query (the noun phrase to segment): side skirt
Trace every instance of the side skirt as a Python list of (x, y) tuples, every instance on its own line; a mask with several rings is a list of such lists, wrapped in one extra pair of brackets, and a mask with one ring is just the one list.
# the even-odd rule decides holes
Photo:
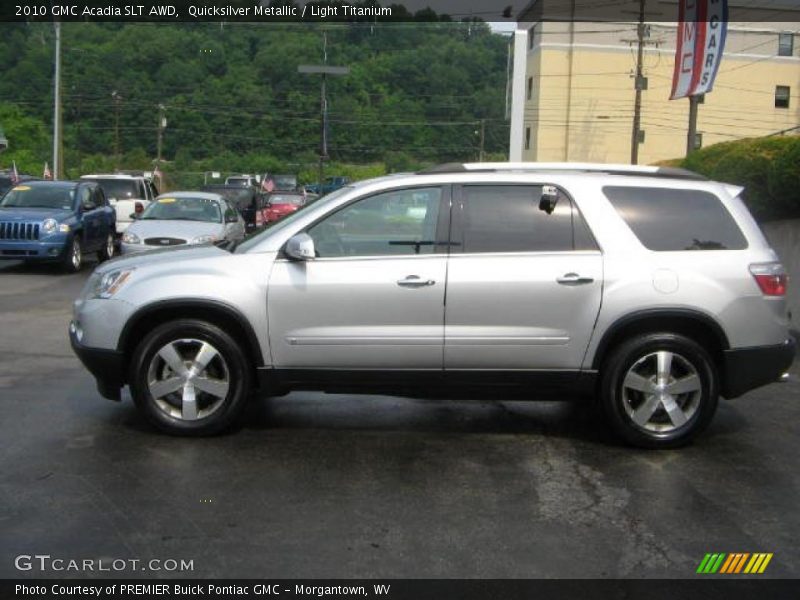
[(328, 393), (387, 395), (421, 398), (485, 399), (490, 398), (501, 398), (511, 400), (544, 400), (571, 399), (593, 394), (597, 375), (596, 371), (503, 371), (380, 370), (296, 369), (276, 369), (267, 367), (258, 369), (259, 387), (266, 395), (280, 395), (293, 391), (320, 391)]

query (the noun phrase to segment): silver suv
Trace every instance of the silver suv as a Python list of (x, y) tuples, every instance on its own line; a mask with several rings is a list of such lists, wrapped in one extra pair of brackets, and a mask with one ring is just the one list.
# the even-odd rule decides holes
[(715, 413), (719, 395), (729, 399), (779, 379), (794, 359), (794, 341), (789, 337), (785, 272), (740, 198), (743, 189), (674, 169), (583, 164), (447, 164), (425, 172), (378, 178), (342, 188), (234, 247), (207, 246), (159, 251), (99, 265), (76, 302), (70, 332), (72, 347), (97, 380), (101, 395), (117, 400), (125, 383), (139, 409), (158, 427), (173, 434), (210, 434), (227, 428), (237, 419), (251, 394), (276, 395), (299, 389), (334, 392), (513, 399), (596, 396), (612, 428), (632, 445), (671, 448), (686, 443), (706, 427)]

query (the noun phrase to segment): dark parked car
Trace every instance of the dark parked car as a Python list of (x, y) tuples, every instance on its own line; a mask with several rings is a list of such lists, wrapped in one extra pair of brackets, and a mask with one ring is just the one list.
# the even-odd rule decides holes
[(331, 177), (327, 177), (321, 184), (319, 183), (309, 184), (305, 186), (306, 191), (321, 196), (327, 194), (351, 183), (351, 179), (349, 177), (341, 176), (333, 176)]
[(114, 256), (115, 211), (109, 204), (101, 188), (95, 182), (53, 181), (29, 181), (17, 185), (10, 189), (0, 202), (0, 258), (30, 261), (60, 261), (67, 271), (80, 271), (85, 254), (96, 252), (100, 260), (106, 260)]
[(206, 184), (201, 189), (202, 191), (221, 195), (240, 212), (244, 220), (247, 231), (253, 231), (259, 224), (257, 221), (257, 212), (259, 209), (260, 194), (256, 188), (250, 186), (246, 186), (219, 184)]

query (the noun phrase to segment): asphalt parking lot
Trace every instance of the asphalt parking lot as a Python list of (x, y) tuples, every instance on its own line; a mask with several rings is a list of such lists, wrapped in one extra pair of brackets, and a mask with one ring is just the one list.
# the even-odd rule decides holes
[(195, 570), (189, 573), (123, 572), (109, 575), (138, 576), (333, 578), (357, 577), (518, 578), (555, 577), (691, 577), (706, 552), (771, 552), (775, 555), (763, 577), (800, 577), (800, 517), (797, 507), (800, 478), (797, 467), (800, 384), (797, 380), (764, 388), (732, 402), (723, 402), (712, 426), (695, 445), (678, 451), (650, 452), (619, 446), (605, 431), (591, 408), (574, 403), (424, 401), (382, 397), (337, 396), (307, 393), (253, 402), (242, 429), (231, 435), (206, 439), (176, 439), (157, 433), (137, 415), (128, 397), (120, 404), (102, 399), (70, 349), (66, 332), (72, 302), (91, 270), (67, 276), (50, 267), (28, 267), (0, 262), (0, 542), (0, 577), (65, 576), (57, 572), (19, 572), (14, 565), (16, 555), (43, 554), (69, 559), (191, 559)]

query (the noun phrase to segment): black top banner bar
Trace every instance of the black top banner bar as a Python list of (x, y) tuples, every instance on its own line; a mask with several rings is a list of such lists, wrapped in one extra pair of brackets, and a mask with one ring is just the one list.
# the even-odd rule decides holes
[[(298, 23), (352, 22), (374, 23), (389, 22), (446, 22), (473, 20), (509, 23), (548, 20), (571, 21), (633, 21), (638, 19), (641, 0), (407, 0), (403, 2), (368, 0), (195, 0), (164, 0), (160, 2), (148, 0), (86, 0), (77, 2), (69, 0), (4, 0), (0, 6), (0, 21), (13, 22), (53, 21), (178, 22), (250, 22), (269, 23), (292, 22)], [(800, 0), (728, 0), (730, 22), (800, 22)], [(644, 0), (645, 20), (651, 22), (677, 22), (679, 2), (722, 2), (726, 0)]]

